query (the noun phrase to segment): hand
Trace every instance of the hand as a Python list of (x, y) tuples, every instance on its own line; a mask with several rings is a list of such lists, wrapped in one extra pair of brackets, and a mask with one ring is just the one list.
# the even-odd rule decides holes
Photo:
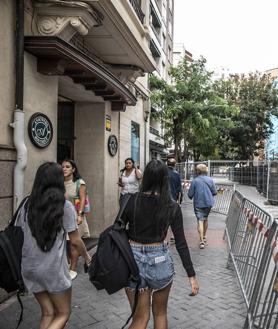
[(194, 296), (198, 294), (199, 290), (199, 286), (196, 276), (192, 277), (189, 277), (189, 281), (191, 286), (191, 292), (189, 296)]
[(88, 254), (86, 261), (85, 259), (84, 268), (84, 272), (87, 273), (88, 273), (88, 270), (91, 263), (91, 258)]
[(78, 215), (77, 219), (77, 223), (78, 225), (82, 224), (83, 220), (83, 216), (79, 215)]

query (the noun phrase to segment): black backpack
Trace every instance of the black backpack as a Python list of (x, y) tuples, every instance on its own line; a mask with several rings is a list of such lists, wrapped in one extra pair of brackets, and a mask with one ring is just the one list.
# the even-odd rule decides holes
[(128, 280), (132, 280), (136, 283), (135, 298), (134, 305), (130, 316), (122, 328), (126, 326), (134, 314), (137, 305), (138, 297), (138, 291), (140, 280), (139, 270), (134, 258), (132, 250), (130, 246), (124, 223), (122, 222), (121, 217), (124, 210), (129, 200), (130, 195), (126, 195), (122, 201), (120, 209), (115, 221), (114, 224), (101, 233), (98, 243), (97, 250), (93, 257), (90, 265), (88, 269), (89, 277), (91, 282), (98, 290), (105, 289), (108, 294), (112, 294), (127, 286)]
[(0, 231), (0, 287), (5, 290), (9, 293), (12, 292), (17, 291), (17, 297), (21, 307), (21, 312), (19, 321), (17, 327), (17, 329), (22, 319), (23, 311), (23, 306), (19, 296), (25, 291), (23, 280), (21, 274), (21, 267), (22, 249), (24, 238), (22, 229), (18, 226), (14, 226), (16, 220), (18, 216), (20, 210), (23, 205), (27, 206), (27, 197), (22, 200), (19, 206), (12, 218), (9, 224), (4, 230), (5, 231)]

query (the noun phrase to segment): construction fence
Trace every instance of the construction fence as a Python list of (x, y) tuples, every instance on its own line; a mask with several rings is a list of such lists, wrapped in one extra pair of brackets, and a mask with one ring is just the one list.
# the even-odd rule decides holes
[(272, 204), (278, 205), (278, 161), (274, 160), (256, 161), (250, 161), (242, 160), (244, 161), (220, 160), (207, 160), (209, 161), (195, 162), (190, 161), (176, 164), (176, 168), (183, 181), (192, 180), (196, 175), (196, 166), (201, 163), (208, 165), (208, 175), (214, 179), (215, 183), (230, 184), (240, 184), (254, 186), (257, 188), (258, 192), (263, 194), (268, 200)]
[(232, 197), (226, 220), (226, 227), (224, 237), (227, 238), (229, 249), (228, 266), (233, 263), (245, 301), (247, 308), (247, 314), (244, 329), (252, 329), (256, 328), (265, 329), (274, 329), (278, 328), (278, 221), (272, 218), (272, 216), (247, 199), (239, 192), (235, 190)]

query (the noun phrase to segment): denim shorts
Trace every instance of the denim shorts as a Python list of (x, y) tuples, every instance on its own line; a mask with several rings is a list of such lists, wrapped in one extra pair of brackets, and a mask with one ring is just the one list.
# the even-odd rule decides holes
[[(162, 244), (157, 246), (151, 245), (143, 245), (131, 244), (132, 251), (140, 272), (141, 282), (139, 288), (141, 292), (147, 289), (151, 289), (153, 291), (157, 291), (163, 289), (173, 281), (174, 273), (175, 275), (173, 261), (168, 248), (166, 244)], [(130, 280), (127, 287), (128, 289), (135, 290), (136, 284)]]
[(211, 208), (212, 207), (200, 208), (194, 207), (194, 210), (197, 220), (204, 220), (208, 218)]

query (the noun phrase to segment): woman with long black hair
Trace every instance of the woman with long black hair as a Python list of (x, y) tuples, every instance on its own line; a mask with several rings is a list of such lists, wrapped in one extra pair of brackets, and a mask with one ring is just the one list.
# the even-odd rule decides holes
[[(66, 199), (70, 201), (74, 206), (77, 198), (80, 201), (79, 208), (77, 212), (77, 219), (78, 229), (79, 233), (82, 238), (90, 238), (90, 233), (86, 218), (85, 211), (84, 213), (86, 198), (87, 190), (85, 181), (82, 178), (79, 172), (77, 167), (76, 162), (70, 159), (66, 159), (62, 162), (62, 166), (64, 174), (64, 183), (66, 191)], [(70, 273), (71, 278), (74, 279), (77, 277), (77, 268), (78, 260), (80, 255), (77, 249), (69, 242)]]
[(77, 248), (87, 264), (90, 262), (90, 257), (78, 233), (76, 221), (76, 213), (73, 206), (69, 201), (65, 201), (65, 196), (64, 177), (62, 168), (59, 164), (52, 162), (47, 162), (39, 167), (36, 174), (32, 190), (27, 202), (27, 207), (22, 207), (16, 224), (22, 227), (24, 234), (24, 242), (22, 252), (22, 261), (21, 266), (24, 283), (28, 291), (33, 293), (41, 308), (41, 316), (40, 329), (61, 329), (65, 327), (71, 312), (71, 290), (72, 282), (69, 273), (66, 252), (66, 235), (68, 234), (71, 243)]
[[(151, 305), (154, 319), (154, 329), (167, 329), (167, 305), (174, 274), (174, 265), (165, 239), (170, 225), (176, 242), (176, 247), (184, 267), (187, 273), (191, 287), (191, 295), (197, 295), (199, 288), (184, 233), (182, 213), (179, 205), (171, 199), (169, 188), (169, 179), (167, 166), (162, 162), (158, 160), (153, 160), (145, 167), (142, 183), (139, 193), (132, 195), (129, 201), (122, 217), (124, 222), (128, 225), (128, 233), (132, 250), (140, 271), (141, 281), (139, 288), (140, 292), (136, 309), (130, 329), (146, 329), (150, 316), (150, 309)], [(131, 306), (133, 305), (134, 297), (135, 284), (131, 281), (126, 289), (126, 293)]]

